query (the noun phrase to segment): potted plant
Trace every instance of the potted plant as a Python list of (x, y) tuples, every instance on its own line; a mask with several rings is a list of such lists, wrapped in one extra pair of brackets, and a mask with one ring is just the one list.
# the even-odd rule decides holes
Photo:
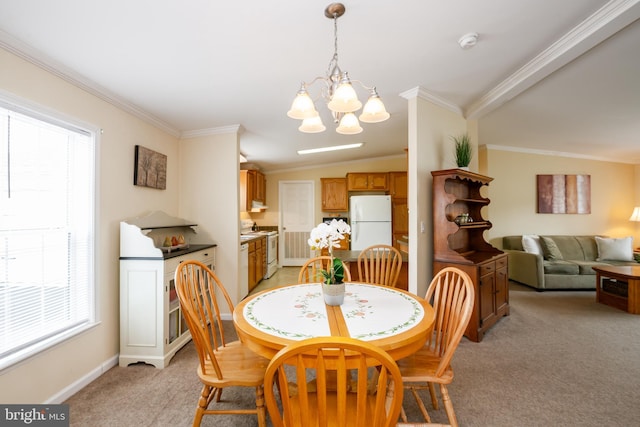
[(311, 231), (308, 243), (312, 250), (320, 250), (327, 247), (330, 257), (329, 270), (320, 270), (323, 277), (323, 282), (322, 282), (324, 298), (327, 305), (342, 305), (344, 298), (344, 292), (345, 286), (343, 281), (344, 275), (344, 265), (341, 259), (333, 257), (333, 247), (340, 247), (340, 241), (348, 234), (350, 234), (350, 226), (342, 220), (333, 219), (329, 224), (321, 223)]
[(459, 168), (468, 170), (469, 165), (471, 161), (473, 151), (471, 144), (470, 139), (467, 133), (452, 137), (453, 142), (454, 140), (455, 147), (454, 151), (456, 164)]

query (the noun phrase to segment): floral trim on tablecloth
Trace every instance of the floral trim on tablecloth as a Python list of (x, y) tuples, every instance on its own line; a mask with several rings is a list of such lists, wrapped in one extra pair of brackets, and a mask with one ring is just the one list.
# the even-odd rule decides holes
[[(286, 331), (281, 328), (276, 328), (269, 324), (263, 322), (255, 316), (254, 309), (257, 304), (261, 302), (264, 298), (272, 296), (276, 292), (287, 291), (287, 286), (282, 288), (278, 288), (255, 298), (245, 306), (244, 313), (245, 319), (250, 322), (253, 326), (262, 331), (283, 337), (294, 339), (301, 339), (312, 338), (314, 335), (297, 332)], [(309, 297), (314, 296), (322, 296), (321, 290), (318, 292), (307, 292), (304, 297), (307, 300), (304, 305), (307, 306)]]
[[(326, 321), (327, 316), (320, 284), (315, 283), (275, 289), (258, 296), (248, 303), (244, 309), (244, 317), (254, 327), (266, 333), (290, 339), (298, 340), (328, 334), (329, 327)], [(379, 339), (409, 330), (424, 317), (424, 309), (417, 300), (406, 294), (390, 288), (373, 285), (347, 283), (345, 301), (340, 307), (352, 337), (365, 340)], [(394, 299), (399, 302), (400, 308), (396, 310), (394, 306), (383, 303)], [(259, 319), (266, 313), (272, 317), (268, 319)], [(293, 312), (285, 306), (292, 305)], [(380, 295), (381, 291), (390, 295)], [(372, 304), (371, 297), (377, 304)], [(284, 314), (290, 312), (290, 317)]]
[[(352, 338), (362, 339), (369, 338), (381, 338), (387, 336), (393, 335), (398, 332), (409, 329), (421, 320), (424, 315), (424, 309), (415, 299), (403, 293), (397, 291), (392, 288), (383, 287), (376, 285), (370, 285), (360, 284), (357, 286), (376, 286), (377, 291), (382, 291), (392, 293), (401, 297), (406, 301), (410, 303), (413, 309), (408, 319), (401, 324), (391, 325), (388, 328), (376, 331), (373, 331), (366, 333), (352, 335)], [(363, 307), (373, 308), (365, 305), (369, 302), (366, 300), (357, 300), (358, 308), (342, 314), (346, 318), (351, 318), (360, 317), (366, 320), (366, 314), (360, 309)]]
[(296, 298), (295, 301), (294, 308), (300, 310), (300, 315), (296, 317), (306, 318), (314, 322), (320, 319), (326, 319), (326, 311), (322, 312), (318, 310), (310, 309), (310, 300), (317, 298), (322, 298), (322, 292), (308, 292), (303, 295)]

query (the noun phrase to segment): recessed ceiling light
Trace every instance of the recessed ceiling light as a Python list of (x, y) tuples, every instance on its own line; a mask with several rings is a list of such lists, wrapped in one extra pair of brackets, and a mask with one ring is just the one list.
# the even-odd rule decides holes
[(479, 37), (477, 33), (473, 32), (472, 33), (468, 33), (464, 35), (460, 38), (458, 42), (461, 48), (464, 49), (468, 49), (476, 45), (478, 38)]
[(356, 144), (351, 144), (335, 146), (322, 147), (318, 148), (302, 150), (298, 150), (297, 153), (300, 155), (317, 153), (324, 152), (340, 150), (357, 148), (361, 147), (364, 143), (354, 143)]

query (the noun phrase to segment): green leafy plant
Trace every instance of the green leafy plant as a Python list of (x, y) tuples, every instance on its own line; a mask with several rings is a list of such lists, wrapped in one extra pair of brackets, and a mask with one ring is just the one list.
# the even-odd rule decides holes
[(466, 167), (470, 164), (473, 152), (469, 136), (466, 133), (461, 135), (451, 137), (455, 144), (455, 160), (458, 167)]

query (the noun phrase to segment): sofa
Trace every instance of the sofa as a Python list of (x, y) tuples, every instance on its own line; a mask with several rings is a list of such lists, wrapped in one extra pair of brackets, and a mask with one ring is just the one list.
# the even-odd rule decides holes
[(585, 235), (581, 236), (563, 235), (517, 235), (503, 237), (503, 251), (508, 254), (509, 278), (540, 291), (554, 289), (596, 289), (595, 272), (592, 267), (600, 265), (639, 265), (635, 260), (633, 249), (633, 241), (631, 237), (617, 238), (610, 238), (605, 236)]

